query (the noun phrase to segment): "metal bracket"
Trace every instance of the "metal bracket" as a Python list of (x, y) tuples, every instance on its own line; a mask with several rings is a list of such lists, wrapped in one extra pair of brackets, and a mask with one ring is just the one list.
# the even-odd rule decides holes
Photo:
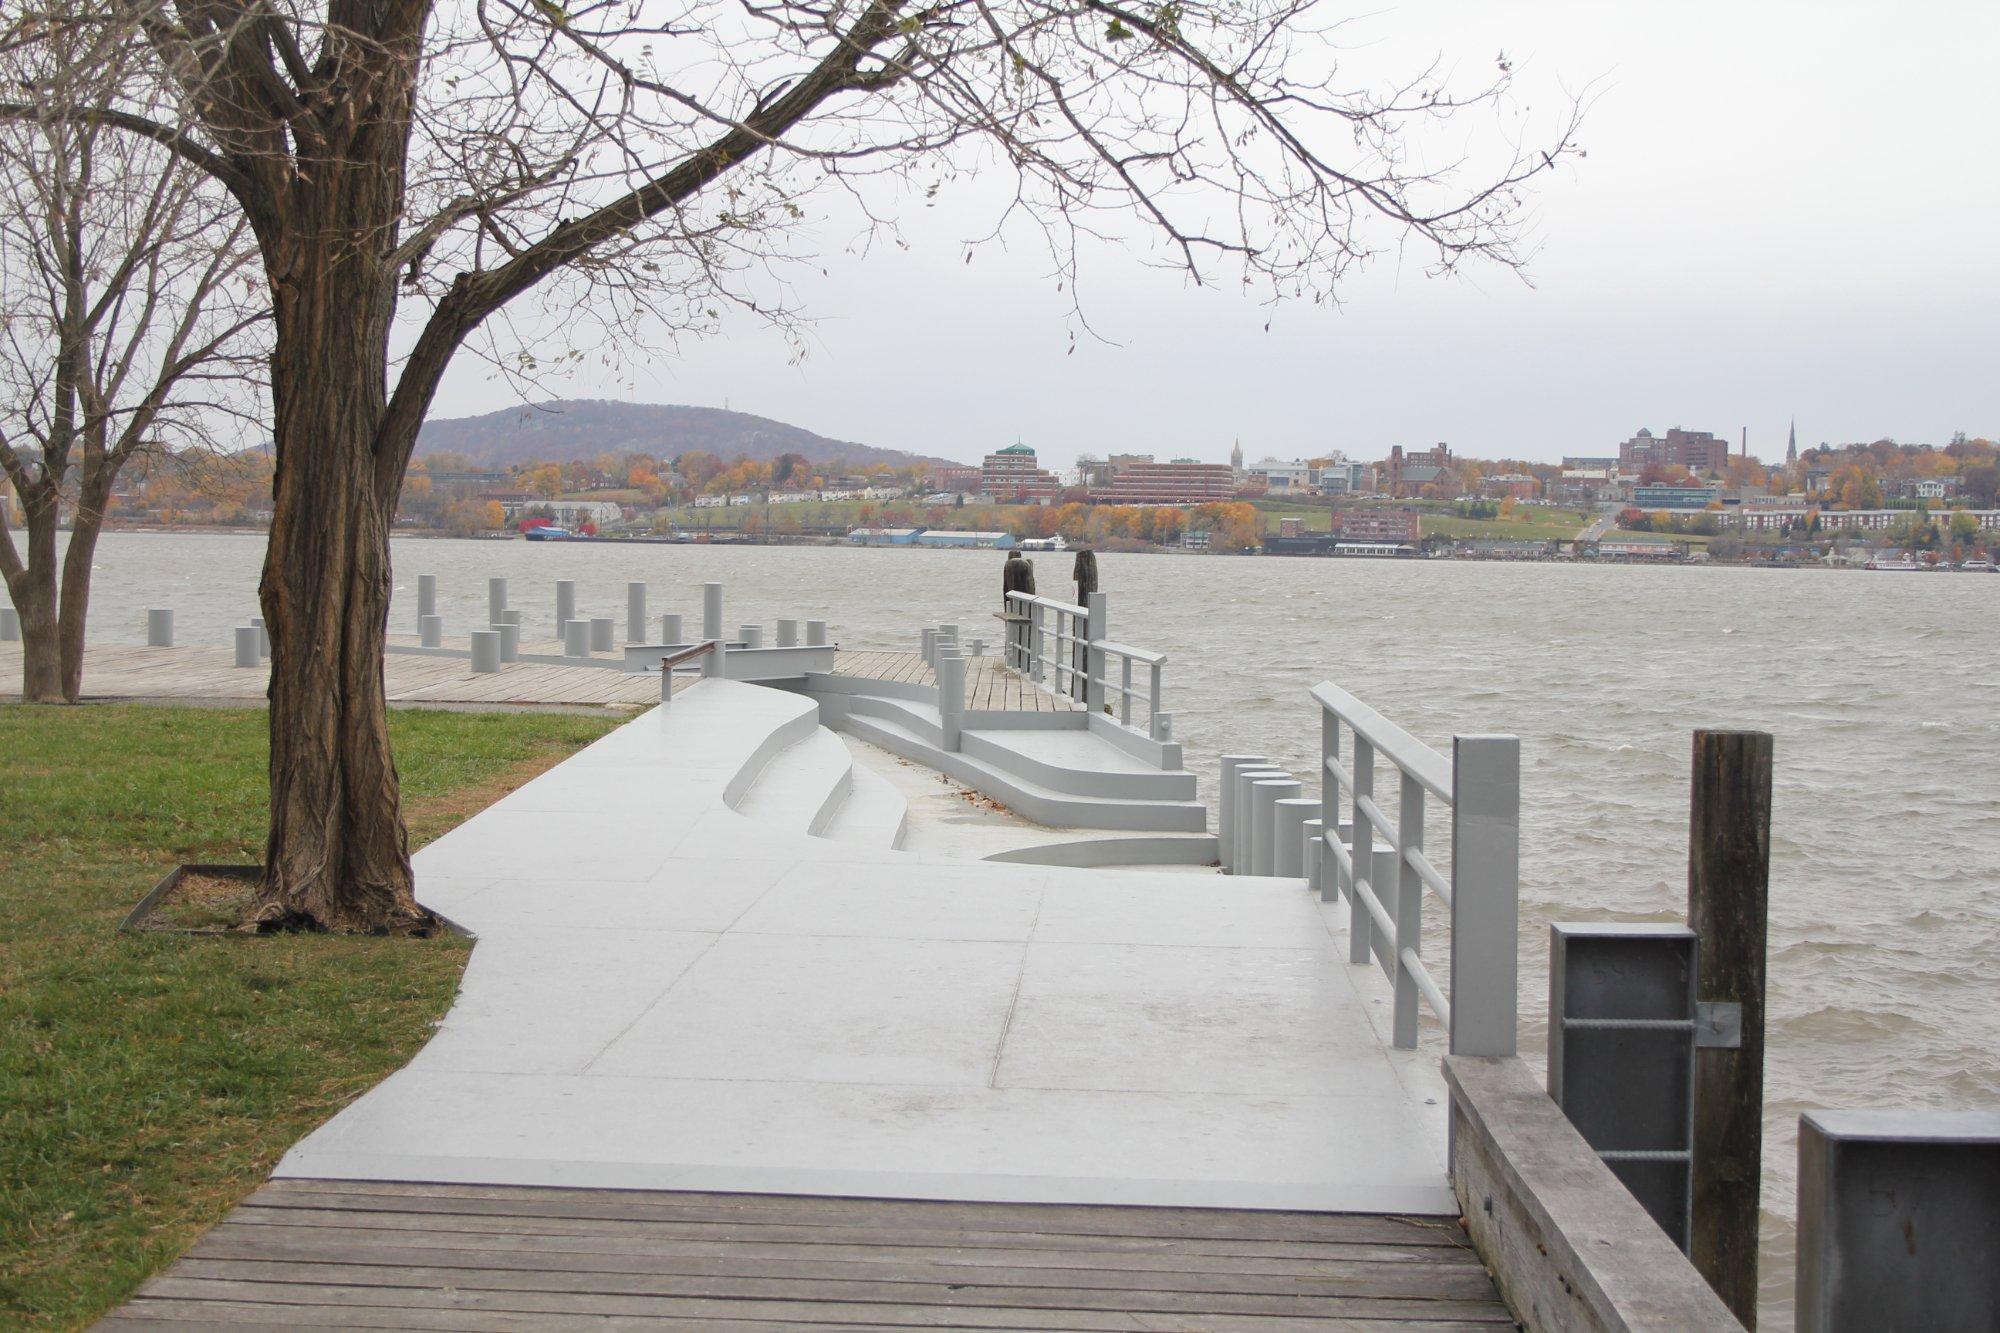
[(1696, 1002), (1695, 1043), (1697, 1048), (1741, 1049), (1742, 1007), (1740, 1002)]

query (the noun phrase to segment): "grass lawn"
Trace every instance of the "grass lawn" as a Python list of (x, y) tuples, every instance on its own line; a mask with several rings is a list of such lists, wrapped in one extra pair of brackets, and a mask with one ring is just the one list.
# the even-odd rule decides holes
[[(266, 812), (264, 711), (110, 705), (72, 708), (0, 705), (0, 1207), (0, 1327), (79, 1327), (118, 1303), (260, 1182), (289, 1145), (409, 1058), (450, 1003), (467, 951), (464, 942), (342, 938), (122, 936), (114, 929), (133, 904), (174, 863), (259, 861)], [(396, 711), (390, 722), (414, 844), (430, 840), (616, 724), (617, 719), (567, 715)]]

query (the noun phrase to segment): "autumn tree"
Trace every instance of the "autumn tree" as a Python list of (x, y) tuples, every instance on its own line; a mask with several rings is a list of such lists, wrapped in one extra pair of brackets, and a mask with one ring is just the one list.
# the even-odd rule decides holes
[[(265, 307), (244, 225), (218, 184), (159, 144), (115, 129), (103, 117), (126, 73), (121, 57), (100, 57), (77, 32), (63, 32), (24, 46), (0, 42), (0, 87), (32, 91), (35, 101), (15, 118), (0, 118), (0, 468), (21, 506), (26, 549), (17, 543), (0, 506), (0, 578), (21, 619), (24, 699), (34, 702), (78, 701), (95, 550), (118, 477), (136, 457), (149, 456), (165, 466), (223, 443), (257, 406), (254, 388)], [(58, 543), (59, 523), (67, 519), (69, 540)]]
[[(1159, 256), (1202, 281), (1228, 274), (1278, 297), (1324, 299), (1354, 265), (1383, 252), (1446, 272), (1473, 260), (1515, 265), (1525, 186), (1572, 151), (1567, 116), (1537, 142), (1514, 128), (1471, 150), (1463, 119), (1505, 96), (1507, 74), (1460, 94), (1434, 74), (1375, 90), (1348, 72), (1309, 0), (1189, 0), (1164, 7), (1091, 0), (789, 0), (782, 5), (547, 3), (542, 0), (300, 0), (250, 5), (163, 0), (33, 0), (10, 40), (35, 44), (58, 32), (140, 69), (96, 120), (165, 146), (229, 191), (255, 235), (274, 299), (275, 514), (259, 596), (274, 645), (265, 919), (346, 929), (429, 928), (414, 900), (382, 686), (391, 518), (416, 435), (452, 357), (500, 311), (525, 299), (562, 312), (558, 353), (616, 349), (653, 326), (700, 337), (731, 307), (787, 323), (795, 317), (760, 281), (819, 186), (842, 191), (885, 234), (909, 190), (928, 194), (977, 169), (981, 194), (1004, 179), (1000, 218), (1021, 218), (1049, 240), (1069, 291), (1080, 239), (1143, 225)], [(1456, 117), (1444, 169), (1417, 150), (1425, 127)], [(539, 365), (535, 349), (492, 349)]]

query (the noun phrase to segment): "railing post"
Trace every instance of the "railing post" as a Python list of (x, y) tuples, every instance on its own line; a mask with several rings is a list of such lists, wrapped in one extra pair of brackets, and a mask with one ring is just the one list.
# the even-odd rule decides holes
[(1400, 1048), (1413, 1049), (1417, 1043), (1420, 995), (1415, 978), (1402, 959), (1403, 950), (1411, 950), (1421, 959), (1422, 904), (1426, 888), (1414, 867), (1409, 863), (1408, 854), (1423, 848), (1425, 788), (1412, 775), (1403, 773), (1400, 786), (1395, 893), (1392, 915), (1396, 925), (1396, 959), (1393, 1023), (1393, 1043)]
[(1450, 1053), (1474, 1056), (1516, 1055), (1518, 987), (1519, 740), (1513, 736), (1473, 735), (1454, 738), (1453, 772)]
[[(1108, 667), (1103, 650), (1096, 645), (1108, 639), (1108, 594), (1100, 591), (1086, 594), (1085, 658), (1086, 670), (1086, 703), (1093, 713), (1104, 712)], [(1127, 664), (1129, 688), (1129, 659)]]
[[(1362, 806), (1362, 798), (1373, 796), (1374, 745), (1356, 728), (1352, 733), (1352, 813), (1349, 848), (1352, 880), (1371, 879), (1370, 887), (1380, 901), (1383, 895), (1381, 886), (1372, 882), (1375, 876), (1373, 855), (1374, 827)], [(1372, 948), (1373, 924), (1371, 915), (1361, 899), (1358, 887), (1352, 881), (1346, 887), (1350, 908), (1349, 963), (1360, 964), (1370, 960)]]
[[(1164, 662), (1155, 661), (1149, 664), (1149, 705), (1147, 711), (1149, 717), (1158, 717), (1161, 712), (1163, 685), (1163, 672)], [(1167, 739), (1156, 732), (1155, 739)]]
[(1029, 601), (1029, 612), (1030, 678), (1037, 686), (1041, 685), (1044, 679), (1044, 640), (1043, 607), (1039, 601)]
[(647, 585), (641, 581), (627, 581), (627, 613), (626, 642), (636, 644), (644, 641), (647, 618)]
[[(1321, 764), (1317, 779), (1320, 785), (1321, 808), (1319, 821), (1322, 839), (1329, 836), (1337, 837), (1340, 824), (1340, 785), (1331, 770), (1331, 762), (1340, 756), (1340, 723), (1338, 717), (1328, 708), (1321, 706)], [(1330, 857), (1322, 855), (1316, 886), (1321, 902), (1337, 902), (1342, 890), (1337, 866)]]
[(1120, 722), (1129, 727), (1131, 720), (1133, 689), (1133, 664), (1130, 656), (1121, 656)]
[(719, 582), (706, 582), (703, 587), (703, 640), (708, 641), (720, 641), (723, 637), (723, 584)]

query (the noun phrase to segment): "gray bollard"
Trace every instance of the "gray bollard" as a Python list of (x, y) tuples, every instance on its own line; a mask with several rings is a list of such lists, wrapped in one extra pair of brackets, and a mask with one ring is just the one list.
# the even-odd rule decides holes
[(594, 652), (608, 652), (614, 650), (616, 643), (616, 620), (611, 617), (595, 617), (588, 620), (590, 649)]
[(985, 656), (985, 640), (980, 638), (971, 639), (969, 657), (978, 658)]
[(1276, 805), (1279, 800), (1299, 799), (1303, 785), (1296, 780), (1287, 778), (1260, 780), (1253, 785), (1252, 808), (1252, 848), (1251, 859), (1252, 873), (1259, 876), (1275, 875), (1276, 843)]
[(147, 636), (148, 647), (172, 647), (174, 642), (174, 614), (171, 608), (150, 608), (147, 613)]
[(495, 625), (503, 623), (508, 601), (508, 580), (503, 577), (488, 577), (489, 623)]
[(807, 637), (806, 641), (809, 646), (827, 646), (829, 642), (827, 621), (822, 620), (807, 620), (806, 625)]
[(1248, 764), (1262, 764), (1266, 762), (1266, 756), (1247, 754), (1228, 754), (1220, 758), (1220, 774), (1217, 791), (1217, 827), (1221, 867), (1225, 873), (1234, 873), (1234, 863), (1232, 839), (1234, 827), (1234, 779), (1237, 769)]
[(763, 646), (762, 641), (763, 633), (761, 625), (747, 625), (740, 628), (738, 639), (746, 648), (759, 649)]
[(234, 640), (235, 656), (235, 666), (239, 668), (255, 668), (260, 664), (259, 643), (259, 629), (253, 625), (236, 627)]
[(505, 663), (516, 662), (519, 658), (519, 626), (517, 622), (504, 621), (492, 627), (500, 636), (499, 643), (500, 662)]
[(626, 639), (627, 643), (643, 643), (647, 621), (647, 586), (643, 581), (627, 582), (627, 618)]
[(1306, 799), (1280, 797), (1273, 809), (1272, 864), (1271, 875), (1296, 879), (1305, 875), (1305, 838), (1303, 827), (1307, 820), (1317, 815), (1320, 806), (1317, 798)]
[(671, 703), (673, 688), (673, 679), (674, 673), (672, 669), (663, 665), (660, 668), (660, 700), (663, 707)]
[(478, 674), (499, 673), (501, 662), (501, 632), (491, 629), (471, 630), (471, 672)]
[(267, 626), (262, 616), (254, 616), (250, 618), (249, 624), (257, 630), (260, 657), (270, 657), (270, 643)]
[(702, 676), (720, 678), (726, 677), (726, 661), (727, 643), (719, 638), (707, 640), (713, 644), (712, 651), (700, 658)]
[(708, 582), (703, 585), (703, 641), (718, 641), (722, 639), (723, 605), (723, 584), (719, 582)]
[(1241, 765), (1235, 773), (1232, 806), (1232, 835), (1231, 839), (1232, 873), (1246, 875), (1254, 873), (1253, 831), (1254, 809), (1251, 787), (1252, 782), (1265, 779), (1284, 779), (1290, 776), (1286, 770), (1271, 764)]
[(683, 617), (679, 614), (664, 614), (660, 617), (661, 633), (661, 642), (670, 645), (685, 643)]
[(12, 642), (21, 640), (20, 622), (17, 610), (11, 606), (0, 606), (0, 641)]
[(1320, 885), (1320, 857), (1324, 850), (1322, 839), (1322, 822), (1319, 809), (1315, 808), (1301, 826), (1302, 858), (1302, 873), (1306, 876), (1308, 890), (1317, 890)]
[(510, 624), (518, 628), (522, 622), (522, 614), (520, 610), (510, 608), (502, 611), (501, 615), (495, 623), (500, 624)]
[(799, 620), (781, 618), (776, 621), (776, 646), (782, 648), (798, 646), (799, 638)]
[(437, 614), (437, 576), (429, 574), (418, 575), (418, 624), (420, 633), (425, 617)]
[(567, 642), (567, 625), (576, 618), (576, 605), (575, 584), (573, 580), (557, 580), (555, 585), (556, 599), (555, 626), (555, 637), (559, 640)]
[(427, 648), (437, 648), (442, 646), (443, 623), (441, 615), (431, 614), (423, 617), (420, 624), (420, 645)]
[(563, 625), (564, 655), (571, 658), (586, 658), (590, 656), (591, 629), (590, 622), (585, 620), (571, 619)]
[(937, 630), (928, 627), (921, 630), (920, 651), (920, 657), (928, 665), (935, 667)]
[(965, 661), (953, 649), (940, 648), (935, 664), (943, 750), (954, 752), (960, 750), (965, 706)]

